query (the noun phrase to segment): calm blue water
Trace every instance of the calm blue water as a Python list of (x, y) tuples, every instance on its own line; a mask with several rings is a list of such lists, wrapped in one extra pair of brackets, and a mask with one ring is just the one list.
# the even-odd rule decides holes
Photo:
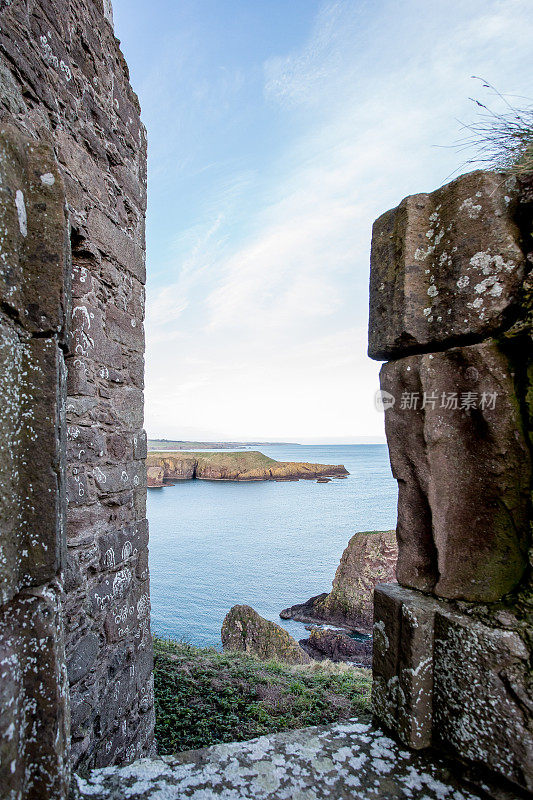
[(234, 604), (249, 604), (264, 617), (282, 624), (295, 638), (303, 638), (305, 631), (303, 624), (278, 619), (280, 610), (329, 589), (342, 553), (351, 536), (357, 531), (390, 529), (395, 526), (397, 489), (390, 470), (386, 445), (290, 446), (262, 447), (262, 452), (278, 460), (344, 464), (351, 474), (347, 479), (318, 484), (314, 481), (238, 483), (228, 482), (188, 481), (148, 492), (148, 517), (150, 525), (150, 552), (152, 623), (153, 633), (184, 639), (194, 644), (220, 646), (220, 629), (225, 614)]

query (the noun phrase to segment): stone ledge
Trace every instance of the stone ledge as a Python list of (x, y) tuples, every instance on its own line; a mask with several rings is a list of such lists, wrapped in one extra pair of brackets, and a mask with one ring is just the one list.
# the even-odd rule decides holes
[(247, 742), (226, 744), (155, 759), (143, 759), (123, 767), (108, 767), (93, 771), (87, 780), (76, 776), (73, 795), (78, 800), (179, 800), (183, 798), (234, 800), (318, 800), (324, 798), (371, 800), (480, 800), (480, 795), (467, 788), (451, 774), (444, 762), (421, 753), (409, 752), (367, 721), (353, 719), (346, 722), (261, 737)]
[[(394, 584), (380, 584), (375, 589), (373, 710), (382, 723), (410, 747), (423, 748), (430, 746), (481, 771), (492, 782), (502, 777), (519, 791), (533, 792), (533, 704), (529, 680), (529, 651), (521, 635), (518, 620), (508, 611), (507, 625), (516, 629), (496, 627), (499, 618), (478, 619), (459, 610), (458, 606)], [(476, 607), (463, 604), (471, 610)]]

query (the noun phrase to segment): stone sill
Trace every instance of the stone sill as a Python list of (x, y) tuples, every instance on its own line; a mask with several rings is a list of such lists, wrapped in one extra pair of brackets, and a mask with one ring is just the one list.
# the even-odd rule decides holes
[(205, 749), (152, 759), (143, 759), (123, 767), (109, 767), (93, 771), (87, 780), (76, 776), (73, 795), (76, 800), (154, 800), (213, 800), (321, 800), (327, 798), (358, 800), (400, 800), (480, 800), (480, 795), (457, 780), (444, 762), (426, 753), (409, 751), (391, 739), (379, 728), (364, 719), (265, 736), (246, 742), (217, 745)]

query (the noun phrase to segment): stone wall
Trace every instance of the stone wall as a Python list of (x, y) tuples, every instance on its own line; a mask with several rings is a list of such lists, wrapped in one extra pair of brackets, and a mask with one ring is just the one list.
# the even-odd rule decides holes
[(0, 783), (2, 796), (11, 800), (23, 796), (39, 798), (61, 796), (69, 783), (68, 694), (61, 612), (61, 574), (65, 553), (64, 453), (65, 449), (65, 369), (63, 351), (66, 343), (70, 260), (64, 188), (52, 149), (7, 126), (0, 126), (0, 389), (2, 400), (0, 411)]
[(408, 745), (419, 748), (433, 745), (466, 762), (485, 781), (507, 781), (526, 790), (533, 791), (533, 693), (530, 682), (533, 597), (530, 562), (531, 534), (531, 306), (532, 220), (529, 184), (501, 174), (473, 172), (430, 194), (411, 196), (376, 221), (373, 232), (370, 297), (369, 354), (376, 359), (391, 359), (381, 369), (381, 385), (391, 466), (399, 485), (397, 586), (378, 586), (375, 597), (373, 702), (376, 715)]
[[(145, 475), (146, 438), (143, 429), (143, 389), (146, 169), (146, 138), (136, 97), (129, 84), (128, 71), (112, 29), (112, 13), (110, 0), (1, 0), (0, 5), (0, 122), (21, 131), (34, 143), (36, 159), (44, 152), (42, 174), (57, 176), (55, 187), (64, 186), (72, 264), (62, 290), (72, 292), (69, 336), (59, 343), (67, 365), (66, 438), (67, 456), (64, 460), (68, 497), (63, 612), (70, 693), (73, 765), (77, 768), (106, 765), (150, 753), (153, 739), (152, 653), (150, 636)], [(37, 298), (46, 298), (52, 273), (37, 244), (36, 256), (41, 258), (38, 283), (28, 295), (27, 305), (7, 314), (12, 323), (36, 319), (57, 340), (64, 328), (46, 308), (42, 323)], [(40, 428), (36, 429), (40, 444), (30, 451), (34, 465), (49, 457)], [(59, 576), (59, 564), (39, 566), (39, 585)], [(52, 494), (38, 516), (62, 518)], [(2, 290), (2, 307), (15, 291), (20, 275)], [(30, 556), (40, 565), (45, 555), (32, 550)], [(39, 346), (44, 346), (44, 333), (38, 333)], [(45, 180), (39, 190), (52, 191)]]

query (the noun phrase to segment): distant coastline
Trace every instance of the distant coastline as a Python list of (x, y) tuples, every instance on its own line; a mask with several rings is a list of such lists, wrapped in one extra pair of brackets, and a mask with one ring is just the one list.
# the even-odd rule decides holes
[(148, 439), (148, 450), (153, 451), (200, 450), (234, 449), (263, 447), (280, 445), (285, 446), (302, 446), (298, 443), (292, 442), (219, 442), (193, 441), (177, 440), (159, 439)]

